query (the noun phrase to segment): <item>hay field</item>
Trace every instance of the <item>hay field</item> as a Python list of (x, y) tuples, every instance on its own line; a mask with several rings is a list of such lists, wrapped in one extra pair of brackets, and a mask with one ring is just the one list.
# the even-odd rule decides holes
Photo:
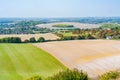
[(49, 52), (50, 53), (65, 65), (70, 68), (78, 68), (80, 71), (81, 69), (85, 71), (89, 74), (90, 77), (97, 77), (97, 76), (102, 74), (110, 70), (119, 69), (120, 69), (120, 41), (110, 40), (76, 40), (72, 41), (67, 41), (53, 42), (41, 43), (35, 44), (36, 46), (41, 48)]
[(47, 28), (54, 29), (59, 29), (61, 28), (52, 27), (52, 26), (57, 24), (61, 24), (74, 25), (75, 28), (79, 28), (83, 29), (90, 28), (98, 28), (102, 25), (100, 24), (91, 24), (85, 23), (71, 22), (58, 22), (54, 23), (42, 24), (36, 25), (39, 27)]
[(36, 39), (36, 41), (39, 37), (43, 37), (47, 40), (55, 40), (60, 38), (54, 34), (50, 33), (45, 33), (47, 34), (18, 34), (4, 35), (0, 35), (0, 38), (9, 37), (20, 37), (22, 41), (27, 40), (25, 39), (30, 39), (31, 37), (35, 37)]
[(44, 78), (46, 78), (46, 77), (54, 75), (54, 74), (59, 72), (60, 71), (65, 69), (65, 66), (62, 64), (52, 56), (48, 53), (41, 49), (34, 46), (30, 44), (0, 44), (0, 80), (25, 80), (30, 77), (34, 75), (39, 75)]

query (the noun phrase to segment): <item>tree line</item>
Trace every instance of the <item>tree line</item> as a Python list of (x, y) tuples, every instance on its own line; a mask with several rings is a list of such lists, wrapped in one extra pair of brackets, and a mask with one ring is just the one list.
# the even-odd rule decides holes
[[(77, 40), (84, 39), (107, 39), (105, 38), (109, 37), (109, 39), (120, 39), (120, 28), (109, 29), (105, 29), (97, 28), (95, 29), (82, 29), (78, 30), (66, 31), (58, 33), (55, 34), (60, 37), (61, 37), (62, 40), (74, 40), (79, 39)], [(74, 35), (69, 36), (65, 36), (63, 35), (68, 33), (72, 33)], [(75, 35), (77, 36), (74, 36)]]
[(21, 38), (17, 37), (4, 37), (6, 38), (1, 38), (0, 41), (0, 43), (21, 43), (21, 41), (22, 43)]
[(29, 43), (42, 42), (46, 42), (45, 38), (44, 37), (40, 37), (37, 41), (34, 37), (31, 37), (28, 41), (28, 39), (24, 41), (22, 41), (20, 37), (4, 37), (6, 38), (1, 38), (0, 41), (0, 43), (27, 43), (31, 42)]

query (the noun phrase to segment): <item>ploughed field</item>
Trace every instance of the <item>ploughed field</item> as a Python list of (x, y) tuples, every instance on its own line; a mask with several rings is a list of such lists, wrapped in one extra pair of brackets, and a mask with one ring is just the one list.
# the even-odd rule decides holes
[(88, 73), (90, 77), (97, 77), (97, 76), (102, 74), (108, 71), (113, 70), (120, 69), (120, 41), (112, 40), (76, 40), (72, 41), (61, 41), (42, 43), (35, 44), (36, 46), (45, 50), (55, 57), (61, 62), (65, 65), (70, 68), (76, 68), (80, 70), (82, 69), (84, 71)]
[(22, 41), (25, 41), (27, 38), (29, 40), (31, 37), (35, 37), (36, 40), (41, 37), (43, 37), (47, 40), (55, 40), (60, 38), (54, 34), (50, 33), (45, 33), (47, 34), (18, 34), (4, 35), (0, 35), (0, 38), (9, 37), (20, 37)]
[(36, 48), (38, 47), (31, 45), (33, 44), (0, 44), (0, 80), (25, 80), (25, 79), (37, 74), (43, 77), (43, 78), (54, 75), (54, 74), (59, 72), (60, 71), (65, 69), (64, 65), (63, 65), (48, 53), (39, 48)]

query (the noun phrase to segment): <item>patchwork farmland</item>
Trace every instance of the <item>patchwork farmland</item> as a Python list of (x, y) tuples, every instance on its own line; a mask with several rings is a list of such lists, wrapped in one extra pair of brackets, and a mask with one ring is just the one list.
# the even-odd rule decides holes
[(47, 76), (51, 76), (56, 73), (65, 69), (65, 66), (63, 65), (48, 53), (30, 44), (0, 44), (0, 80), (25, 80), (25, 79), (30, 77), (34, 75), (39, 75), (43, 77), (44, 78), (49, 77)]
[(72, 69), (73, 68), (78, 68), (80, 71), (81, 69), (86, 72), (87, 72), (90, 77), (97, 77), (97, 76), (102, 74), (108, 71), (113, 70), (119, 69), (120, 67), (119, 62), (120, 64), (120, 41), (112, 40), (75, 40), (73, 41), (63, 41), (57, 42), (59, 41), (53, 42), (42, 43), (34, 44), (34, 45), (50, 53), (55, 57), (61, 62), (68, 67)]

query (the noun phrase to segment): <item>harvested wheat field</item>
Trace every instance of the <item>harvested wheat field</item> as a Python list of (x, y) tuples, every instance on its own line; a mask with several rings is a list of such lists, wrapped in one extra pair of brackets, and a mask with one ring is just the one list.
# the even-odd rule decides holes
[(50, 53), (65, 65), (70, 68), (78, 68), (79, 70), (83, 69), (82, 70), (88, 73), (90, 77), (97, 77), (97, 76), (102, 74), (110, 70), (119, 69), (120, 69), (120, 41), (112, 40), (75, 40), (73, 41), (61, 41), (42, 43), (34, 44), (38, 47), (42, 48), (44, 50), (48, 51)]
[(85, 23), (71, 22), (58, 22), (54, 23), (42, 24), (36, 25), (41, 28), (41, 27), (46, 28), (55, 29), (59, 29), (61, 28), (52, 27), (52, 26), (57, 24), (61, 24), (74, 25), (74, 28), (86, 29), (89, 28), (98, 28), (102, 25), (100, 24), (91, 24)]
[(35, 37), (36, 41), (39, 37), (43, 37), (47, 40), (55, 40), (60, 38), (54, 34), (50, 33), (45, 33), (47, 34), (16, 34), (12, 35), (14, 34), (10, 35), (0, 35), (0, 38), (9, 37), (20, 37), (22, 41), (27, 40), (25, 39), (30, 39), (31, 37)]

